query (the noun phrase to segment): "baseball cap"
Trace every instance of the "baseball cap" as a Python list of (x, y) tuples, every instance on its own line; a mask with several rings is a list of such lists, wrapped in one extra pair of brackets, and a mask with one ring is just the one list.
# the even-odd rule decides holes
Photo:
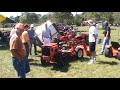
[(92, 21), (91, 19), (86, 22), (90, 24), (90, 25), (94, 25), (93, 19)]
[(34, 24), (31, 24), (30, 27), (34, 27)]
[(15, 29), (19, 30), (24, 29), (24, 24), (21, 23), (17, 23), (15, 27)]

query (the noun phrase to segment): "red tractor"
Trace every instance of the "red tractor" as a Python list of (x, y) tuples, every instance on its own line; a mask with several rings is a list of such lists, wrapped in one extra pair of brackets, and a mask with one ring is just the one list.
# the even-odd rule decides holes
[(42, 50), (41, 63), (42, 65), (46, 65), (48, 63), (55, 63), (59, 65), (65, 65), (69, 63), (70, 57), (76, 57), (77, 59), (81, 59), (84, 55), (87, 56), (91, 55), (90, 54), (89, 49), (89, 47), (86, 43), (85, 37), (83, 37), (84, 35), (81, 37), (82, 36), (77, 36), (73, 38), (74, 37), (69, 36), (65, 35), (67, 36), (62, 36), (60, 37), (60, 41), (56, 43), (52, 43), (44, 45), (42, 45)]
[(111, 45), (107, 45), (105, 48), (105, 56), (108, 57), (114, 57), (118, 58), (119, 61), (120, 59), (120, 44), (117, 42), (115, 42), (111, 41)]
[(63, 65), (68, 64), (67, 60), (66, 60), (69, 56), (69, 54), (70, 52), (64, 49), (64, 50), (61, 49), (61, 45), (63, 44), (59, 44), (58, 46), (58, 43), (49, 43), (51, 44), (42, 45), (42, 50), (41, 63), (42, 65), (46, 65), (48, 63), (54, 63), (58, 65)]

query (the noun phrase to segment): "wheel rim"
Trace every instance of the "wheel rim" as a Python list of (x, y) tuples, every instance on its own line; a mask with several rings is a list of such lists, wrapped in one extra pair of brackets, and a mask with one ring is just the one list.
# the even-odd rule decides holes
[(82, 50), (79, 50), (78, 53), (78, 57), (81, 58), (83, 54)]

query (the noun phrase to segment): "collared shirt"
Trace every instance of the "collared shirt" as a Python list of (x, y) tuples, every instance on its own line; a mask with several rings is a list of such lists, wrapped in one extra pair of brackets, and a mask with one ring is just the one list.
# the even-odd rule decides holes
[[(26, 54), (26, 50), (20, 38), (15, 34), (14, 33), (10, 39), (10, 50), (14, 49), (17, 50), (18, 54), (22, 57), (24, 57)], [(16, 57), (13, 55), (12, 53), (12, 57)]]
[(43, 35), (43, 37), (47, 38), (51, 38), (50, 37), (51, 30), (48, 28), (46, 29), (45, 29), (42, 31)]

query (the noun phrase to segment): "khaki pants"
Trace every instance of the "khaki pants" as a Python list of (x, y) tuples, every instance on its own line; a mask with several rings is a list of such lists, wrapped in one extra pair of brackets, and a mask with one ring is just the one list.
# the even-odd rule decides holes
[(44, 40), (43, 44), (47, 44), (51, 43), (51, 39), (49, 38), (44, 38)]

